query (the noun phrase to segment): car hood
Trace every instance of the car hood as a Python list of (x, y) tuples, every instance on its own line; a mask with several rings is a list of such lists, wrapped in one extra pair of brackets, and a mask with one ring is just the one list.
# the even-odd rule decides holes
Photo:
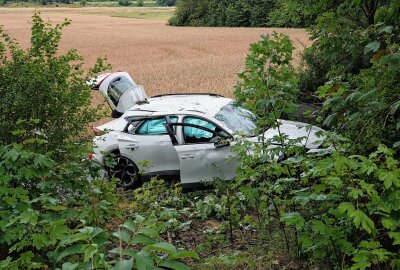
[[(309, 149), (315, 149), (319, 148), (323, 141), (324, 137), (317, 133), (325, 130), (318, 127), (305, 123), (292, 121), (284, 120), (279, 119), (279, 128), (270, 128), (264, 132), (264, 136), (266, 139), (270, 139), (274, 137), (279, 135), (279, 133), (287, 135), (289, 139), (294, 139), (303, 138), (298, 145), (302, 145)], [(280, 143), (277, 140), (276, 143)]]

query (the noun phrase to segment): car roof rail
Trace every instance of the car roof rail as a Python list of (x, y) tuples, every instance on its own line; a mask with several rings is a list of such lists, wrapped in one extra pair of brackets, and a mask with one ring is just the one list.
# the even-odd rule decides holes
[(174, 93), (170, 94), (162, 94), (153, 96), (150, 98), (154, 98), (166, 96), (170, 96), (185, 95), (206, 95), (218, 97), (225, 97), (223, 96), (218, 94), (212, 93)]

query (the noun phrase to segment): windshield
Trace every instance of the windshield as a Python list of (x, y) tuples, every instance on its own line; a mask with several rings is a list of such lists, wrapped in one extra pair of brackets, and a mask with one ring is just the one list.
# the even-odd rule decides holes
[(222, 122), (229, 128), (234, 132), (244, 133), (247, 136), (255, 136), (256, 125), (255, 120), (256, 122), (257, 118), (254, 114), (247, 110), (241, 107), (237, 106), (233, 102), (221, 108), (221, 110), (215, 115), (216, 119)]

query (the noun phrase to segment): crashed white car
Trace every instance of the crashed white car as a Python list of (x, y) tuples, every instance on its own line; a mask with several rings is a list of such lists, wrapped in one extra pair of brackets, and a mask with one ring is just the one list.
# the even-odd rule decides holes
[[(119, 72), (102, 76), (95, 81), (95, 89), (99, 89), (106, 97), (114, 111), (114, 115), (122, 114), (119, 118), (95, 128), (106, 133), (94, 138), (94, 153), (91, 158), (99, 162), (104, 162), (105, 153), (114, 153), (116, 164), (113, 168), (107, 168), (110, 177), (121, 179), (119, 185), (123, 187), (133, 187), (139, 185), (142, 180), (156, 175), (165, 178), (180, 179), (184, 189), (194, 187), (205, 181), (216, 178), (233, 179), (237, 165), (236, 155), (230, 150), (235, 142), (231, 139), (239, 133), (244, 134), (249, 140), (258, 141), (260, 134), (255, 134), (256, 126), (255, 122), (256, 118), (250, 111), (236, 105), (232, 99), (212, 94), (179, 94), (161, 95), (148, 98), (142, 87), (138, 86), (126, 72)], [(312, 127), (311, 132), (302, 127), (309, 125), (304, 123), (280, 120), (280, 132), (285, 134), (292, 138), (309, 137), (304, 143), (307, 149), (317, 149), (320, 145), (316, 132), (321, 131), (319, 127)], [(277, 129), (269, 129), (263, 135), (270, 139), (278, 133)]]

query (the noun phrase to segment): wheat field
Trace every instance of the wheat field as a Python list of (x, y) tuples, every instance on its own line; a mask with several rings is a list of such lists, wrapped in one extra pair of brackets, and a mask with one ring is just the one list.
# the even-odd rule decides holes
[[(150, 95), (168, 93), (209, 92), (231, 97), (237, 78), (237, 74), (244, 66), (245, 58), (248, 52), (250, 44), (260, 39), (260, 35), (271, 33), (275, 31), (289, 35), (296, 47), (295, 58), (295, 66), (299, 61), (299, 52), (310, 44), (306, 31), (302, 29), (256, 28), (240, 28), (174, 27), (168, 26), (166, 20), (152, 19), (138, 19), (115, 17), (109, 15), (118, 16), (118, 12), (129, 13), (131, 8), (40, 8), (43, 18), (54, 23), (61, 23), (65, 18), (72, 19), (72, 25), (64, 30), (60, 51), (64, 52), (70, 48), (76, 48), (85, 59), (86, 67), (93, 65), (98, 57), (106, 57), (108, 63), (112, 64), (114, 71), (128, 71), (136, 82), (144, 86), (146, 91)], [(0, 12), (0, 23), (9, 34), (16, 38), (23, 47), (29, 47), (30, 31), (30, 25), (27, 23), (35, 10), (31, 8), (2, 8)], [(96, 94), (92, 103), (97, 104), (104, 100)], [(133, 12), (146, 12), (145, 8), (141, 10), (137, 8)]]

